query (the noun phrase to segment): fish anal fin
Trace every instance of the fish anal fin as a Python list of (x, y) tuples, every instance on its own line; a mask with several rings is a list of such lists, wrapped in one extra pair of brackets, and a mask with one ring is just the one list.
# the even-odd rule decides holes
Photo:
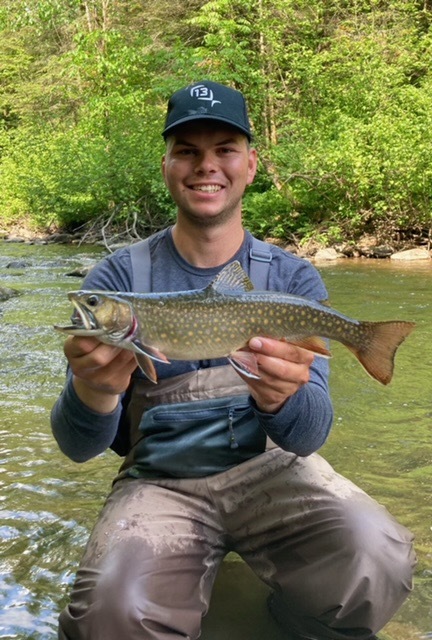
[(149, 380), (155, 384), (157, 384), (158, 379), (157, 378), (157, 374), (153, 363), (151, 359), (147, 356), (145, 354), (135, 353), (135, 358), (139, 367), (145, 376)]
[(240, 350), (233, 353), (228, 356), (228, 360), (235, 370), (249, 378), (256, 379), (260, 378), (257, 361), (256, 355), (250, 351), (246, 351)]
[(346, 344), (346, 345), (354, 354), (363, 366), (369, 375), (384, 385), (389, 384), (393, 376), (395, 355), (398, 348), (415, 327), (415, 323), (411, 322), (397, 321), (388, 321), (384, 322), (361, 322), (362, 326), (367, 338), (362, 346), (356, 347)]
[(328, 348), (325, 342), (322, 338), (315, 336), (310, 337), (290, 339), (286, 341), (290, 343), (307, 350), (312, 352), (317, 355), (322, 357), (329, 358), (331, 357), (331, 353)]
[(253, 290), (254, 286), (246, 273), (243, 269), (238, 261), (230, 262), (226, 267), (224, 267), (209, 286), (208, 289), (222, 294), (237, 292), (244, 292)]

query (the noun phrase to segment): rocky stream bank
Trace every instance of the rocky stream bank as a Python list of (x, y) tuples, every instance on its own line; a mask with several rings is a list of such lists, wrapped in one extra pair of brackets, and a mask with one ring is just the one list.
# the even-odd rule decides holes
[[(267, 241), (276, 244), (293, 253), (307, 259), (320, 261), (335, 260), (342, 258), (349, 258), (387, 260), (432, 260), (432, 244), (430, 239), (414, 237), (404, 242), (389, 240), (384, 242), (375, 235), (364, 235), (356, 242), (337, 243), (332, 246), (324, 246), (315, 241), (285, 243), (279, 239), (267, 238)], [(24, 226), (17, 225), (6, 229), (0, 229), (0, 240), (9, 243), (48, 244), (54, 243), (79, 245), (84, 244), (90, 244), (103, 246), (110, 252), (140, 239), (127, 233), (116, 233), (104, 234), (100, 229), (94, 230), (79, 230), (71, 233), (67, 232), (57, 231), (47, 233), (34, 231)]]

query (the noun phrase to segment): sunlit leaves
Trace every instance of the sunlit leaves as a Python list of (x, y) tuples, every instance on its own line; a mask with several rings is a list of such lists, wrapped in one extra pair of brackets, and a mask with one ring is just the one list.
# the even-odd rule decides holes
[(121, 207), (134, 207), (145, 196), (148, 207), (171, 212), (159, 174), (160, 136), (166, 100), (171, 92), (189, 82), (207, 77), (239, 87), (246, 95), (261, 160), (259, 174), (245, 201), (246, 220), (255, 232), (285, 237), (294, 232), (310, 236), (318, 226), (322, 236), (354, 235), (367, 228), (429, 227), (430, 222), (432, 183), (430, 161), (432, 154), (432, 44), (431, 15), (428, 5), (410, 0), (343, 0), (220, 0), (183, 2), (175, 0), (8, 0), (0, 1), (0, 215), (30, 215), (36, 219), (73, 223)]

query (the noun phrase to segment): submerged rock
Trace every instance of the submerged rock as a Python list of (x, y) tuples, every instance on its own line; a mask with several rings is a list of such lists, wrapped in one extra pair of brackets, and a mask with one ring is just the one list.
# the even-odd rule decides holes
[(87, 266), (79, 266), (75, 268), (71, 271), (67, 273), (66, 272), (66, 276), (77, 277), (82, 278), (84, 277), (90, 272), (94, 265), (91, 265)]
[(9, 299), (18, 295), (19, 295), (19, 291), (15, 289), (7, 287), (0, 286), (0, 301), (5, 301)]
[(53, 233), (46, 237), (46, 240), (50, 243), (67, 244), (71, 243), (74, 238), (74, 235), (70, 233), (62, 233), (58, 232), (60, 233)]
[(26, 239), (24, 237), (20, 236), (8, 236), (4, 238), (4, 241), (7, 243), (25, 243), (26, 241)]
[(6, 265), (6, 268), (11, 269), (23, 269), (27, 268), (31, 266), (31, 262), (27, 260), (19, 259), (15, 260), (13, 260)]

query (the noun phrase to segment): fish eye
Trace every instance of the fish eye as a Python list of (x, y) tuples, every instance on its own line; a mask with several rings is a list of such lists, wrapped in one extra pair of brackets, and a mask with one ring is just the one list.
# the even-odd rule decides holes
[(91, 307), (95, 307), (98, 305), (99, 301), (99, 297), (96, 295), (89, 295), (87, 299), (87, 305)]

